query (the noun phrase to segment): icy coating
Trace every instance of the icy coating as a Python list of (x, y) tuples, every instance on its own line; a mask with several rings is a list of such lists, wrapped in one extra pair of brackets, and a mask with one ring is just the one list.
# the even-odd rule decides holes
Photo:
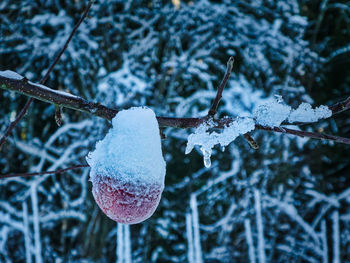
[(297, 109), (293, 110), (290, 114), (288, 118), (289, 123), (300, 122), (315, 122), (321, 119), (330, 117), (332, 115), (332, 111), (326, 106), (322, 105), (314, 109), (313, 110), (311, 105), (307, 103), (301, 103)]
[(191, 152), (195, 145), (198, 145), (203, 155), (204, 163), (205, 167), (209, 168), (211, 166), (211, 162), (210, 158), (212, 153), (212, 149), (216, 144), (220, 144), (223, 148), (236, 139), (239, 135), (247, 133), (255, 129), (255, 123), (265, 126), (273, 127), (281, 125), (283, 121), (288, 120), (289, 123), (298, 122), (315, 122), (321, 119), (330, 117), (332, 113), (327, 106), (322, 105), (314, 109), (313, 110), (311, 105), (307, 103), (301, 103), (297, 109), (293, 109), (284, 103), (281, 96), (275, 96), (278, 98), (266, 103), (258, 106), (253, 113), (253, 118), (248, 117), (238, 118), (231, 123), (228, 127), (225, 127), (221, 133), (213, 132), (210, 133), (208, 130), (214, 127), (214, 123), (211, 121), (202, 124), (196, 129), (194, 133), (189, 135), (185, 153), (187, 154)]
[(286, 105), (281, 101), (272, 101), (272, 102), (261, 105), (257, 107), (253, 114), (255, 118), (257, 123), (264, 126), (274, 127), (275, 126), (280, 126), (281, 123), (288, 118), (289, 114), (290, 114), (291, 108), (290, 106)]
[(154, 113), (151, 109), (141, 107), (120, 111), (112, 121), (113, 126), (109, 131), (103, 140), (97, 143), (95, 151), (89, 153), (87, 161), (91, 168), (90, 176), (93, 186), (92, 192), (96, 202), (106, 215), (117, 222), (127, 224), (134, 224), (142, 222), (151, 216), (158, 206), (164, 186), (165, 174), (165, 163), (162, 154), (158, 123)]
[(187, 154), (191, 152), (195, 145), (199, 145), (203, 155), (204, 160), (204, 164), (208, 169), (211, 165), (210, 156), (211, 158), (212, 149), (216, 144), (220, 144), (223, 148), (236, 139), (239, 135), (244, 134), (250, 131), (254, 130), (255, 126), (254, 120), (250, 118), (238, 118), (227, 127), (225, 127), (221, 133), (213, 132), (208, 132), (208, 128), (209, 129), (213, 127), (213, 123), (204, 123), (199, 126), (195, 131), (195, 133), (189, 135), (186, 149), (185, 153)]
[(283, 121), (288, 120), (289, 123), (300, 122), (315, 122), (321, 119), (330, 117), (332, 115), (332, 111), (326, 106), (322, 105), (313, 109), (309, 103), (301, 103), (297, 109), (293, 109), (289, 106), (284, 104), (282, 99), (258, 106), (254, 113), (254, 117), (257, 123), (264, 126), (274, 127), (275, 126), (280, 126)]

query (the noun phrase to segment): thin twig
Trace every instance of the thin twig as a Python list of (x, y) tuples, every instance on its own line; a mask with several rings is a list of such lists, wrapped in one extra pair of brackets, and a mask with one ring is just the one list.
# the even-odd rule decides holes
[(303, 131), (291, 129), (283, 127), (269, 127), (258, 125), (256, 125), (256, 129), (261, 130), (269, 131), (287, 134), (295, 135), (301, 137), (305, 137), (322, 140), (327, 140), (350, 145), (350, 139), (348, 138), (321, 133)]
[[(47, 71), (44, 77), (40, 80), (40, 84), (44, 84), (48, 78), (50, 74), (66, 49), (67, 49), (69, 43), (77, 30), (87, 15), (89, 10), (91, 7), (94, 1), (93, 0), (89, 2), (89, 3), (80, 19), (73, 29), (69, 37), (51, 65)], [(30, 98), (22, 109), (19, 114), (14, 121), (10, 123), (3, 136), (1, 137), (0, 142), (0, 149), (5, 142), (6, 140), (13, 130), (25, 115), (34, 99)]]
[(316, 25), (314, 30), (311, 42), (311, 43), (312, 48), (315, 44), (317, 39), (317, 36), (319, 32), (324, 16), (327, 8), (328, 0), (323, 0), (320, 5), (319, 15), (317, 19)]
[(229, 78), (233, 67), (234, 59), (233, 57), (230, 57), (227, 63), (227, 66), (225, 74), (223, 79), (218, 87), (216, 96), (208, 113), (208, 117), (209, 116), (213, 117), (217, 112), (217, 109), (220, 101), (222, 97), (222, 94), (223, 90), (225, 87)]
[(71, 167), (70, 167), (53, 171), (49, 171), (33, 173), (24, 173), (10, 174), (0, 175), (0, 179), (18, 177), (28, 177), (40, 175), (51, 174), (57, 174), (65, 172), (70, 170), (82, 168), (89, 167), (89, 165), (76, 165)]
[(22, 109), (19, 114), (14, 121), (10, 123), (9, 127), (6, 129), (5, 134), (1, 137), (0, 142), (0, 149), (5, 142), (8, 137), (19, 122), (24, 116), (26, 113), (31, 104), (34, 99), (33, 97), (32, 97), (28, 99), (28, 100)]
[(54, 61), (43, 78), (40, 82), (40, 84), (44, 84), (48, 78), (49, 76), (49, 75), (67, 48), (71, 40), (79, 27), (86, 17), (90, 9), (94, 2), (94, 0), (91, 1), (90, 0), (82, 15), (78, 22), (73, 29), (69, 37), (65, 43), (65, 44), (56, 57)]
[(348, 98), (343, 101), (337, 103), (328, 107), (332, 112), (332, 116), (334, 115), (342, 112), (349, 109), (350, 107), (350, 95)]
[[(223, 90), (225, 87), (230, 76), (233, 67), (234, 59), (233, 57), (230, 57), (227, 63), (227, 66), (225, 74), (217, 90), (217, 92), (216, 96), (208, 113), (208, 117), (214, 117), (217, 112), (218, 106), (220, 101), (222, 97)], [(256, 141), (248, 134), (244, 134), (243, 136), (244, 138), (249, 144), (253, 149), (258, 149), (259, 147)]]

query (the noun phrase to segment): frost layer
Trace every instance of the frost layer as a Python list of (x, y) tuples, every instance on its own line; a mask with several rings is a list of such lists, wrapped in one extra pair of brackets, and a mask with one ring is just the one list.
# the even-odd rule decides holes
[(135, 224), (144, 221), (152, 215), (158, 206), (164, 186), (165, 172), (165, 162), (162, 156), (161, 143), (158, 124), (154, 113), (151, 109), (140, 107), (142, 108), (133, 108), (119, 112), (112, 121), (113, 126), (103, 140), (97, 143), (95, 151), (89, 153), (87, 160), (91, 168), (90, 176), (93, 186), (92, 192), (96, 202), (106, 215), (117, 222), (127, 224)]

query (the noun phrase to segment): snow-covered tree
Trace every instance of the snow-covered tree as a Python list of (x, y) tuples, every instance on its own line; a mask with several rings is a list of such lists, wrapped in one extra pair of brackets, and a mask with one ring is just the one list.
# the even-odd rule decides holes
[[(185, 155), (186, 141), (192, 130), (167, 127), (161, 129), (166, 138), (162, 141), (167, 170), (164, 192), (159, 207), (151, 218), (140, 224), (127, 227), (115, 223), (102, 214), (93, 200), (88, 167), (32, 177), (16, 177), (0, 180), (0, 262), (112, 262), (272, 262), (300, 261), (313, 262), (345, 262), (349, 260), (349, 218), (350, 186), (348, 182), (350, 171), (348, 146), (286, 135), (256, 131), (252, 135), (261, 148), (254, 150), (241, 136), (223, 149), (217, 146), (212, 149), (210, 169), (204, 168), (201, 150), (196, 146), (190, 155)], [(233, 55), (235, 61), (218, 110), (217, 117), (251, 117), (259, 105), (269, 103), (278, 94), (294, 109), (302, 102), (331, 105), (349, 95), (349, 4), (345, 1), (268, 1), (208, 1), (131, 1), (95, 1), (45, 84), (57, 90), (72, 93), (89, 101), (103, 104), (110, 108), (123, 109), (135, 106), (149, 106), (158, 116), (177, 117), (203, 117), (207, 115), (225, 71), (228, 58)], [(24, 118), (16, 127), (1, 149), (0, 174), (52, 171), (86, 163), (85, 158), (111, 126), (107, 121), (86, 113), (63, 108), (63, 124), (58, 128), (54, 119), (57, 106), (35, 101)], [(34, 82), (39, 82), (77, 24), (86, 5), (87, 1), (27, 1), (3, 0), (0, 4), (0, 70), (13, 70)], [(4, 133), (9, 123), (15, 119), (28, 98), (5, 90), (0, 92), (0, 135)], [(309, 131), (324, 131), (346, 137), (349, 133), (349, 112), (339, 116), (300, 128)]]

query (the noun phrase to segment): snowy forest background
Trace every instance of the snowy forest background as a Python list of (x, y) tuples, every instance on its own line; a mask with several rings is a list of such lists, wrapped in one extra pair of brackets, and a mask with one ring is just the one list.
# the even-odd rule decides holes
[[(164, 130), (163, 152), (167, 165), (166, 185), (159, 208), (149, 220), (129, 227), (118, 225), (103, 214), (93, 200), (88, 168), (58, 174), (28, 178), (0, 179), (0, 262), (212, 262), (350, 262), (350, 152), (348, 146), (329, 142), (305, 139), (260, 131), (252, 134), (261, 147), (255, 151), (240, 137), (222, 152), (218, 147), (214, 149), (211, 169), (205, 169), (200, 151), (185, 155), (186, 140), (191, 130), (168, 128)], [(235, 56), (234, 69), (219, 108), (219, 116), (250, 116), (254, 108), (275, 95), (281, 95), (289, 105), (296, 107), (302, 102), (330, 105), (350, 95), (350, 1), (315, 0), (197, 1), (140, 1), (102, 0), (95, 3), (46, 84), (54, 89), (63, 90), (117, 109), (145, 105), (153, 109), (158, 116), (194, 117), (205, 116), (216, 93), (216, 87), (224, 74), (229, 56)], [(85, 162), (85, 157), (99, 139), (103, 138), (110, 125), (106, 120), (64, 108), (64, 124), (59, 128), (54, 121), (54, 105), (35, 101), (25, 119), (21, 121), (0, 153), (0, 173), (37, 172), (64, 168)], [(88, 1), (50, 0), (0, 0), (0, 70), (11, 69), (35, 82), (42, 77), (82, 13)], [(0, 134), (4, 131), (27, 100), (25, 96), (0, 90)], [(334, 118), (301, 128), (305, 130), (321, 131), (350, 137), (350, 113), (345, 112)]]

